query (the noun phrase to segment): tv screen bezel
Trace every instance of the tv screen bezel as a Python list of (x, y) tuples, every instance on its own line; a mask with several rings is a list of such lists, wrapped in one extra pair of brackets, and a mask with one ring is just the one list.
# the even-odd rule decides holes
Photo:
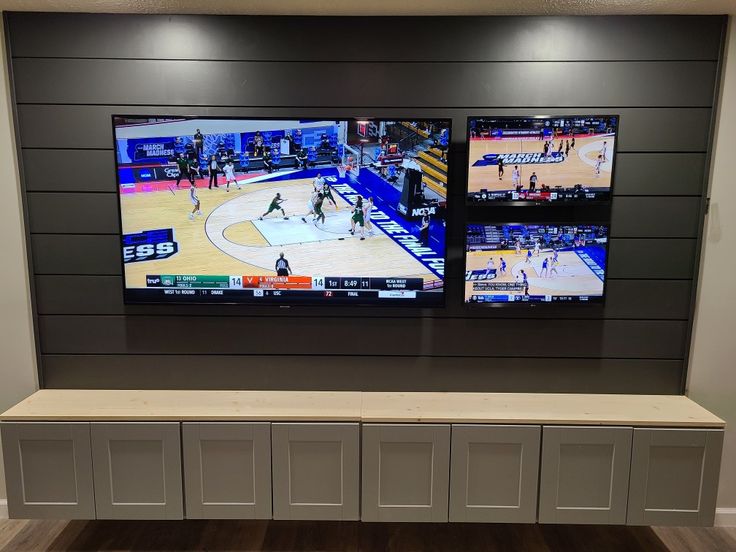
[[(465, 168), (466, 172), (465, 189), (465, 201), (467, 206), (489, 207), (493, 206), (502, 207), (569, 207), (610, 205), (613, 199), (614, 192), (619, 140), (620, 136), (621, 120), (620, 114), (581, 114), (541, 115), (504, 115), (500, 116), (488, 115), (480, 115), (468, 116), (466, 122), (466, 155)], [(590, 118), (597, 117), (616, 117), (616, 133), (612, 152), (613, 156), (611, 175), (611, 183), (609, 195), (609, 199), (603, 200), (540, 201), (528, 200), (493, 200), (477, 201), (471, 200), (469, 188), (470, 178), (470, 121), (476, 119), (487, 119), (508, 120), (531, 119)]]
[[(464, 229), (463, 250), (463, 256), (462, 301), (465, 307), (471, 309), (502, 308), (565, 308), (569, 307), (580, 308), (602, 309), (605, 305), (607, 298), (607, 292), (610, 254), (611, 228), (610, 222), (590, 221), (562, 222), (554, 221), (536, 222), (524, 222), (508, 221), (504, 222), (476, 221), (466, 221)], [(541, 301), (475, 302), (466, 302), (465, 290), (466, 280), (468, 248), (467, 237), (467, 229), (470, 224), (477, 225), (493, 225), (508, 226), (512, 225), (531, 226), (607, 226), (606, 259), (606, 267), (603, 282), (603, 290), (600, 298), (593, 301), (571, 301), (567, 302)]]
[[(110, 116), (114, 161), (117, 203), (118, 209), (118, 252), (121, 269), (123, 305), (173, 305), (204, 306), (221, 305), (251, 307), (264, 307), (270, 309), (301, 307), (341, 307), (399, 308), (406, 310), (445, 309), (447, 304), (447, 281), (449, 253), (448, 232), (448, 220), (451, 216), (450, 181), (450, 155), (452, 135), (452, 117), (395, 116), (312, 116), (302, 117), (298, 115), (271, 116), (199, 115), (164, 114), (152, 113), (145, 114), (125, 113), (114, 113)], [(449, 134), (447, 161), (448, 171), (448, 192), (446, 198), (445, 242), (443, 254), (445, 265), (442, 293), (430, 292), (429, 300), (418, 303), (416, 299), (386, 299), (367, 301), (360, 298), (334, 297), (330, 300), (305, 298), (293, 301), (297, 297), (290, 297), (283, 301), (265, 300), (256, 300), (244, 297), (243, 300), (213, 300), (210, 295), (207, 300), (182, 300), (179, 295), (174, 299), (168, 298), (164, 300), (133, 298), (132, 294), (138, 291), (146, 291), (147, 288), (128, 288), (125, 265), (123, 257), (123, 213), (121, 200), (115, 120), (119, 118), (186, 120), (190, 119), (203, 120), (293, 121), (365, 121), (370, 122), (393, 121), (427, 121), (441, 123), (448, 128)]]

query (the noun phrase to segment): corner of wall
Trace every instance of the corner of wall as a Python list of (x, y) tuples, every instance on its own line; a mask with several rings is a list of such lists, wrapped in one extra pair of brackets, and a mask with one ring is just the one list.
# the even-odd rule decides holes
[(725, 435), (718, 505), (732, 524), (736, 515), (736, 395), (736, 373), (733, 369), (733, 360), (736, 355), (736, 342), (731, 331), (736, 325), (736, 289), (733, 285), (734, 260), (733, 253), (736, 249), (736, 198), (732, 191), (733, 176), (736, 172), (736, 135), (732, 132), (736, 124), (736, 26), (731, 15), (725, 44), (710, 177), (710, 210), (706, 218), (702, 246), (699, 287), (696, 303), (687, 390), (690, 397), (722, 418), (729, 424)]
[[(10, 81), (6, 53), (4, 30), (0, 25), (0, 43), (2, 62), (2, 80), (0, 88), (0, 190), (6, 207), (0, 220), (0, 257), (3, 261), (0, 273), (3, 283), (0, 287), (0, 348), (3, 352), (3, 360), (0, 365), (0, 412), (33, 392), (38, 388), (29, 276), (19, 170), (11, 103)], [(5, 498), (4, 474), (0, 455), (0, 500)], [(7, 505), (0, 502), (0, 518), (4, 507), (7, 517)]]

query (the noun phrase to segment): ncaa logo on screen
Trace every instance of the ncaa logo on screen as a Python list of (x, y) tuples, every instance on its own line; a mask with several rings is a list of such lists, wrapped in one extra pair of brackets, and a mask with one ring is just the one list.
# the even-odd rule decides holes
[(433, 207), (412, 208), (412, 216), (416, 217), (417, 216), (436, 215), (436, 207), (432, 206)]

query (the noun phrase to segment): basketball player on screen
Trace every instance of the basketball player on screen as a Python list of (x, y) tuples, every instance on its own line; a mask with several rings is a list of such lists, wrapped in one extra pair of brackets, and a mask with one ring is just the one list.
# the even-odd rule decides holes
[(193, 206), (193, 209), (189, 215), (189, 220), (194, 220), (194, 215), (201, 216), (203, 215), (200, 209), (200, 201), (197, 195), (196, 187), (190, 187), (190, 200)]
[(323, 178), (323, 183), (321, 191), (323, 198), (333, 204), (336, 210), (338, 209), (335, 199), (332, 193), (332, 189), (329, 183), (327, 183)]
[(313, 223), (321, 220), (323, 226), (325, 222), (325, 216), (322, 210), (323, 205), (324, 201), (324, 195), (320, 193), (317, 193), (317, 196), (314, 202), (314, 210), (315, 218), (313, 219)]
[(236, 186), (239, 191), (241, 189), (235, 177), (235, 170), (234, 165), (232, 159), (228, 159), (228, 160), (223, 169), (226, 179), (226, 192), (229, 192), (229, 187), (231, 182)]
[(363, 209), (364, 215), (364, 225), (370, 236), (374, 236), (374, 227), (371, 220), (372, 211), (374, 206), (373, 199), (372, 195), (368, 200)]
[(192, 173), (190, 169), (190, 162), (183, 154), (179, 154), (179, 155), (176, 159), (176, 163), (178, 167), (179, 172), (176, 178), (176, 187), (179, 188), (180, 186), (180, 182), (183, 177), (189, 180), (191, 186), (194, 187), (195, 186), (194, 179)]
[(499, 157), (498, 160), (498, 176), (499, 180), (503, 180), (504, 170), (504, 162), (503, 158)]
[[(308, 212), (300, 219), (305, 223), (307, 223), (306, 217), (312, 215), (316, 215), (315, 208), (315, 204), (318, 199), (319, 193), (320, 192), (314, 191), (311, 194), (310, 198), (307, 203)], [(315, 217), (312, 222), (316, 221)]]
[(491, 275), (492, 275), (495, 270), (495, 268), (494, 261), (492, 257), (490, 257), (487, 263), (487, 267), (485, 272), (483, 276), (484, 279), (486, 279)]
[(360, 241), (365, 239), (364, 231), (365, 229), (364, 224), (363, 205), (363, 201), (362, 196), (358, 195), (357, 198), (356, 203), (353, 209), (353, 213), (351, 219), (351, 229), (350, 231), (351, 235), (355, 235), (356, 225), (360, 225)]
[(284, 220), (288, 220), (285, 211), (280, 205), (286, 200), (281, 198), (280, 193), (276, 193), (276, 194), (269, 206), (267, 211), (260, 216), (258, 220), (263, 220), (263, 218), (269, 214), (274, 211), (281, 211)]
[(521, 184), (521, 176), (520, 171), (518, 167), (518, 165), (515, 165), (513, 170), (512, 173), (512, 180), (513, 186), (516, 190), (517, 192), (521, 190), (522, 185)]
[(321, 173), (318, 173), (314, 180), (313, 181), (313, 187), (314, 191), (318, 192), (322, 192), (325, 182), (324, 178), (321, 177)]
[(603, 154), (599, 154), (597, 157), (595, 164), (595, 169), (594, 169), (596, 177), (600, 176), (601, 170), (601, 166), (603, 162)]

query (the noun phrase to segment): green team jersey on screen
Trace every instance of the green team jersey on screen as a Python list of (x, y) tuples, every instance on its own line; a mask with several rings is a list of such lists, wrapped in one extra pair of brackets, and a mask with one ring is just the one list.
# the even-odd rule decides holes
[(356, 208), (351, 219), (362, 226), (364, 222), (364, 220), (362, 208)]

